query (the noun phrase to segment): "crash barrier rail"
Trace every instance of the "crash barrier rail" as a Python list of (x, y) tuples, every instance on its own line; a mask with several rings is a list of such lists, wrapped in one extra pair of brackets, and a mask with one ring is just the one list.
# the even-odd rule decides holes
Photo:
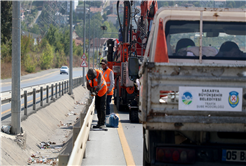
[[(81, 124), (81, 129), (78, 134), (74, 143), (74, 145), (70, 156), (67, 164), (65, 164), (70, 166), (77, 165), (81, 165), (82, 163), (83, 157), (85, 157), (86, 144), (89, 137), (90, 126), (91, 126), (94, 113), (95, 101), (95, 97), (91, 98), (93, 99), (89, 99), (88, 103), (92, 103), (90, 105), (86, 105), (88, 106), (86, 110), (88, 110), (86, 114), (85, 118), (81, 118), (83, 117), (82, 113), (80, 119), (82, 123)], [(59, 158), (59, 165), (61, 165), (60, 160)], [(74, 138), (74, 135), (73, 136)]]
[[(24, 98), (24, 115), (27, 115), (27, 110), (28, 104), (27, 106), (28, 101), (27, 97), (32, 95), (33, 96), (33, 100), (32, 104), (33, 106), (33, 110), (36, 110), (36, 106), (37, 102), (36, 97), (37, 93), (40, 93), (40, 106), (43, 106), (43, 101), (46, 100), (46, 103), (49, 103), (49, 97), (51, 101), (52, 100), (61, 96), (68, 92), (69, 86), (69, 80), (67, 79), (68, 80), (59, 81), (50, 83), (27, 87), (21, 89), (21, 98)], [(11, 100), (12, 94), (11, 96), (12, 91), (9, 91), (1, 93), (1, 104), (5, 104), (11, 102)], [(83, 77), (78, 77), (73, 79), (73, 88), (77, 87), (82, 84), (83, 80)], [(43, 93), (46, 92), (46, 96), (45, 99)]]

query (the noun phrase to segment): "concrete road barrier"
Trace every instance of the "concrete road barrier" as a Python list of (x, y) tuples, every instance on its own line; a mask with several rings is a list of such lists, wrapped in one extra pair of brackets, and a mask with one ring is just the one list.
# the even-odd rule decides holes
[(95, 97), (93, 97), (93, 99), (90, 105), (83, 123), (82, 127), (74, 144), (74, 146), (71, 154), (67, 165), (73, 166), (74, 165), (80, 165), (82, 164), (82, 160), (85, 154), (86, 146), (86, 145), (88, 138), (90, 130), (90, 128), (92, 121), (94, 113), (95, 101)]

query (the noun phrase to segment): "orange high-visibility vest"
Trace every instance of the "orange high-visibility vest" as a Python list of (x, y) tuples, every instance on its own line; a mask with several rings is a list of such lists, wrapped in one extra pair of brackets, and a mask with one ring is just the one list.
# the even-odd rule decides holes
[[(107, 86), (105, 81), (103, 77), (103, 75), (101, 79), (101, 83), (102, 81), (101, 86), (99, 90), (97, 95), (100, 97), (102, 97), (107, 91)], [(95, 69), (97, 73), (97, 74), (96, 78), (95, 78), (91, 81), (86, 74), (86, 77), (88, 81), (90, 86), (92, 87), (92, 82), (93, 80), (93, 83), (94, 87), (98, 85), (98, 81), (99, 73), (103, 73), (99, 70)]]
[[(111, 82), (109, 81), (111, 81), (109, 77), (111, 70), (113, 72), (110, 68), (106, 68), (108, 69), (104, 72), (103, 76), (106, 82), (108, 88), (108, 90)], [(106, 94), (109, 95), (113, 95), (113, 92), (114, 86), (111, 91), (108, 93)]]

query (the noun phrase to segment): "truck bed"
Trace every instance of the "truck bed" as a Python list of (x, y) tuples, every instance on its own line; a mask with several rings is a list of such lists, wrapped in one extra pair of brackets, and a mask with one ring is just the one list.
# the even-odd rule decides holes
[[(161, 130), (182, 130), (205, 131), (228, 131), (246, 132), (246, 99), (242, 99), (246, 92), (246, 65), (231, 64), (233, 65), (225, 64), (199, 64), (165, 63), (150, 63), (145, 66), (145, 73), (141, 79), (142, 88), (140, 91), (140, 108), (139, 117), (146, 129)], [(194, 91), (194, 89), (220, 89), (221, 93), (228, 93), (222, 91), (226, 90), (233, 91), (234, 88), (241, 91), (237, 97), (239, 102), (237, 110), (232, 107), (229, 110), (228, 108), (217, 110), (202, 108), (204, 109), (193, 109), (178, 107), (182, 103), (181, 99), (183, 94), (179, 94), (180, 88), (189, 89)], [(212, 104), (217, 101), (207, 101), (206, 104)], [(193, 98), (193, 103), (198, 99)], [(229, 103), (230, 98), (227, 97)]]

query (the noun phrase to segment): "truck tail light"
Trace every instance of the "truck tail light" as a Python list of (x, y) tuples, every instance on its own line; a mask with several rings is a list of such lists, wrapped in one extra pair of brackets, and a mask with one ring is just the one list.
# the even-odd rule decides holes
[(180, 157), (180, 155), (178, 151), (174, 151), (172, 154), (172, 157), (173, 161), (178, 161)]
[(194, 149), (180, 148), (161, 147), (160, 147), (157, 147), (156, 150), (156, 161), (163, 162), (183, 163), (193, 163), (195, 162), (196, 154)]

